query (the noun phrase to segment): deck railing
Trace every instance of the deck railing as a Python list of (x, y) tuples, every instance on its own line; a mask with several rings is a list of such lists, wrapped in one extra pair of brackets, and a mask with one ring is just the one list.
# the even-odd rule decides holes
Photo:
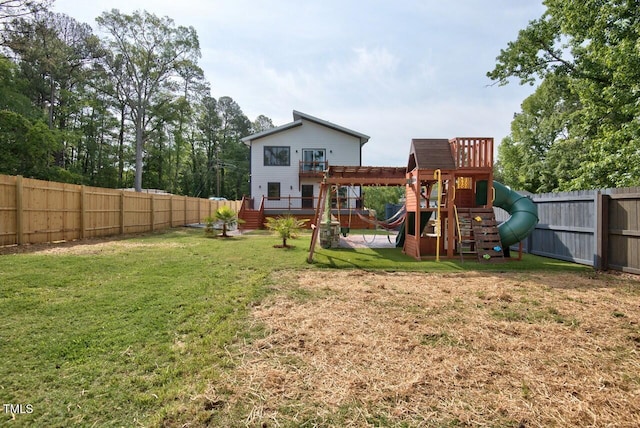
[[(264, 198), (264, 210), (271, 210), (298, 211), (305, 210), (316, 210), (318, 202), (318, 197), (308, 197), (290, 196), (290, 195), (277, 198)], [(331, 208), (336, 209), (360, 209), (363, 205), (363, 199), (360, 197), (339, 198), (339, 200), (334, 197), (331, 201)]]
[(299, 175), (304, 176), (313, 176), (322, 175), (328, 167), (328, 161), (299, 161)]
[(479, 138), (457, 137), (449, 141), (451, 149), (457, 168), (493, 168), (493, 138)]

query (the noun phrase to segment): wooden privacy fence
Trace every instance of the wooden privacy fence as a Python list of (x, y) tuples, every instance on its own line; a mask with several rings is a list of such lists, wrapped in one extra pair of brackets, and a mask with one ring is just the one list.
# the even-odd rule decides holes
[[(538, 208), (539, 222), (533, 232), (524, 242), (524, 247), (528, 253), (589, 265), (597, 269), (611, 269), (640, 274), (640, 187), (628, 188), (593, 190), (530, 195)], [(504, 221), (509, 216), (503, 212), (497, 214), (497, 220)]]
[(202, 222), (204, 218), (212, 215), (219, 206), (227, 205), (237, 212), (240, 208), (241, 201), (220, 201), (158, 193), (140, 193), (129, 191), (77, 185), (24, 178), (20, 176), (12, 176), (0, 175), (0, 246), (65, 241), (95, 237), (148, 232)]

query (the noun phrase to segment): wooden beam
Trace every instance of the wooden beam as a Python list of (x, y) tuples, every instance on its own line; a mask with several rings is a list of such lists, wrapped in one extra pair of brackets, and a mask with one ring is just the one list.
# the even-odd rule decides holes
[(313, 228), (312, 235), (307, 262), (312, 264), (313, 260), (313, 257), (320, 229), (320, 213), (323, 208), (328, 192), (329, 194), (328, 188), (331, 188), (327, 183), (323, 182), (321, 185), (319, 193), (318, 204), (314, 218), (314, 224), (312, 224)]
[(447, 227), (447, 237), (448, 235), (447, 244), (447, 258), (454, 258), (455, 238), (455, 216), (452, 209), (450, 209), (454, 206), (455, 200), (454, 201), (455, 193), (455, 179), (452, 178), (447, 181), (447, 196), (448, 200), (447, 205), (447, 216), (448, 220)]
[(119, 229), (120, 235), (124, 235), (125, 231), (125, 191), (121, 189), (119, 197), (119, 203), (120, 207), (119, 212)]
[(416, 209), (414, 223), (414, 238), (416, 246), (414, 257), (418, 260), (422, 259), (421, 258), (420, 243), (421, 245), (421, 232), (422, 232), (420, 227), (421, 223), (421, 214), (420, 195), (421, 185), (420, 174), (420, 170), (416, 170), (416, 181), (412, 184), (415, 188), (416, 203)]
[(608, 270), (608, 254), (609, 228), (609, 205), (610, 195), (608, 195), (597, 192), (596, 197), (596, 250), (594, 264), (594, 268), (598, 270)]
[(379, 185), (388, 186), (403, 186), (406, 184), (406, 180), (404, 177), (400, 178), (359, 178), (355, 176), (351, 177), (329, 177), (326, 179), (328, 184), (337, 185), (371, 186)]
[(86, 190), (84, 185), (80, 185), (80, 190), (80, 238), (85, 240), (86, 236), (87, 225), (86, 216)]
[(15, 191), (16, 201), (16, 242), (19, 246), (24, 244), (24, 234), (23, 201), (23, 178), (20, 174), (16, 178), (16, 187)]

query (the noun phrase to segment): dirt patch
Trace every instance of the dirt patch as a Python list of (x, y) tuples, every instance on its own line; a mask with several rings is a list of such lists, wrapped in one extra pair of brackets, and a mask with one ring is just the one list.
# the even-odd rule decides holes
[(382, 233), (369, 232), (369, 234), (357, 234), (351, 233), (346, 236), (340, 236), (339, 246), (342, 248), (348, 248), (352, 249), (361, 248), (396, 248), (396, 237), (397, 233), (393, 233), (381, 232)]
[(239, 412), (247, 425), (258, 426), (311, 424), (329, 426), (397, 425), (422, 426), (601, 426), (640, 427), (640, 282), (631, 278), (607, 275), (517, 273), (503, 274), (472, 273), (454, 274), (379, 273), (358, 271), (295, 272), (278, 273), (279, 293), (253, 311), (255, 323), (266, 327), (266, 336), (239, 349), (240, 366), (207, 391), (210, 398), (227, 403), (216, 411), (237, 419)]
[(143, 247), (166, 248), (178, 247), (181, 244), (173, 242), (155, 242), (151, 244), (131, 241), (132, 238), (144, 237), (149, 235), (137, 234), (139, 235), (128, 235), (99, 238), (90, 238), (81, 240), (34, 244), (5, 246), (0, 248), (0, 256), (14, 254), (24, 254), (28, 253), (39, 254), (76, 255), (84, 255), (99, 254), (107, 252), (111, 253), (129, 248)]

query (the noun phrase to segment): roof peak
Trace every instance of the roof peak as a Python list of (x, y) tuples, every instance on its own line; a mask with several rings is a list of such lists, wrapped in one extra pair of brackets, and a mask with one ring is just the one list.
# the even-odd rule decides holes
[(293, 114), (294, 121), (302, 120), (303, 119), (337, 130), (356, 137), (360, 139), (360, 144), (363, 145), (370, 139), (370, 136), (361, 133), (344, 127), (336, 124), (316, 117), (299, 111), (294, 109)]

